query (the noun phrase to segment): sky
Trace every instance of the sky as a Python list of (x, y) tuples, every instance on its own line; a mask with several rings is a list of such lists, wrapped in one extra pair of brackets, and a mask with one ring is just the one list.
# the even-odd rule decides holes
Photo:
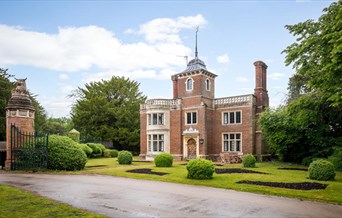
[(37, 99), (46, 110), (49, 117), (69, 117), (71, 107), (76, 100), (67, 96), (79, 87), (83, 88), (85, 84), (109, 79), (113, 76), (125, 76), (140, 83), (140, 91), (149, 98), (172, 98), (172, 86), (171, 75), (182, 72), (186, 67), (186, 55), (189, 61), (194, 58), (196, 27), (199, 27), (198, 38), (198, 57), (205, 62), (209, 71), (218, 75), (215, 82), (215, 97), (220, 98), (254, 93), (255, 81), (255, 69), (253, 63), (259, 59), (267, 64), (267, 85), (271, 106), (276, 107), (283, 103), (286, 97), (288, 80), (295, 72), (291, 66), (284, 66), (285, 54), (281, 54), (285, 48), (295, 42), (295, 37), (288, 32), (284, 25), (291, 25), (311, 19), (317, 20), (322, 14), (322, 10), (334, 1), (289, 0), (285, 1), (228, 1), (182, 0), (146, 1), (141, 0), (111, 1), (17, 1), (0, 1), (0, 67), (6, 69), (17, 78), (27, 78), (27, 86), (31, 93), (37, 95)]

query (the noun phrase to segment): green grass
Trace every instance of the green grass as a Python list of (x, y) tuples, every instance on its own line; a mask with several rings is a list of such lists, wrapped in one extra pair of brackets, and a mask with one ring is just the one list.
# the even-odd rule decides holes
[[(257, 168), (248, 168), (253, 170), (268, 173), (268, 175), (260, 174), (216, 174), (215, 172), (212, 180), (197, 180), (187, 179), (187, 171), (184, 162), (175, 162), (172, 168), (161, 168), (155, 167), (154, 163), (150, 162), (143, 163), (141, 162), (135, 162), (131, 165), (118, 165), (116, 158), (101, 158), (99, 159), (89, 159), (84, 171), (79, 172), (83, 174), (99, 174), (116, 176), (140, 179), (160, 181), (177, 183), (198, 185), (242, 191), (288, 197), (295, 198), (339, 204), (342, 204), (342, 172), (337, 172), (335, 179), (335, 181), (317, 181), (308, 179), (308, 173), (304, 171), (286, 170), (279, 170), (278, 167), (295, 167), (302, 168), (304, 166), (292, 164), (276, 162), (267, 162), (257, 163)], [(272, 182), (285, 182), (289, 183), (300, 182), (318, 182), (329, 185), (325, 190), (297, 190), (244, 184), (237, 184), (237, 182), (241, 180), (246, 180)], [(125, 171), (132, 169), (137, 169), (140, 168), (150, 168), (154, 171), (169, 173), (168, 175), (160, 176), (156, 175), (129, 173)], [(241, 164), (231, 164), (218, 168), (241, 168)]]
[(96, 217), (106, 217), (101, 215), (97, 215), (84, 210), (74, 208), (66, 204), (56, 202), (52, 200), (36, 195), (32, 193), (8, 186), (4, 185), (0, 185), (0, 217), (12, 218), (23, 217), (87, 217), (91, 218)]

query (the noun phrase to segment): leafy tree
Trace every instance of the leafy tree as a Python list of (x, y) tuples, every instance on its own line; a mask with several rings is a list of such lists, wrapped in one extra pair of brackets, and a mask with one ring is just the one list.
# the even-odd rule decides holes
[(286, 55), (285, 65), (293, 64), (296, 74), (290, 80), (290, 98), (296, 97), (300, 93), (304, 91), (308, 93), (312, 91), (322, 93), (332, 105), (330, 106), (338, 107), (342, 107), (342, 19), (342, 1), (332, 2), (332, 4), (323, 10), (324, 14), (317, 21), (309, 20), (293, 25), (287, 25), (285, 26), (293, 35), (297, 37), (296, 42), (289, 46), (283, 51)]
[(328, 8), (323, 9), (323, 14), (317, 21), (309, 20), (293, 25), (287, 25), (286, 28), (295, 36), (297, 36), (296, 42), (289, 46), (283, 51), (286, 55), (285, 65), (293, 64), (296, 72), (289, 80), (288, 92), (289, 90), (287, 105), (277, 109), (264, 112), (261, 116), (259, 121), (262, 130), (271, 150), (278, 155), (282, 160), (299, 162), (306, 157), (327, 157), (332, 154), (334, 148), (342, 146), (342, 47), (342, 1), (332, 3)]
[(32, 95), (34, 94), (30, 93), (30, 98), (35, 109), (35, 114), (34, 125), (35, 131), (39, 132), (40, 133), (44, 133), (43, 128), (46, 122), (47, 118), (47, 113), (44, 107), (39, 103), (37, 99), (36, 100), (37, 95)]
[(8, 74), (7, 69), (0, 68), (0, 141), (4, 141), (6, 138), (6, 111), (5, 109), (9, 100), (11, 96), (11, 90), (15, 87), (14, 84), (15, 83), (10, 82), (9, 78), (13, 77), (12, 75)]
[(78, 99), (72, 110), (72, 120), (75, 125), (75, 128), (81, 132), (81, 137), (90, 137), (97, 140), (109, 140), (113, 141), (114, 146), (120, 150), (122, 149), (139, 150), (140, 139), (139, 112), (140, 104), (144, 102), (146, 98), (139, 90), (139, 83), (132, 81), (123, 77), (114, 77), (107, 81), (105, 80), (98, 82), (93, 82), (85, 85), (85, 88), (78, 88), (74, 95)]
[(64, 135), (68, 132), (73, 129), (73, 124), (70, 118), (63, 117), (59, 118), (53, 118), (51, 117), (47, 119), (42, 128), (43, 132), (49, 134), (53, 134)]

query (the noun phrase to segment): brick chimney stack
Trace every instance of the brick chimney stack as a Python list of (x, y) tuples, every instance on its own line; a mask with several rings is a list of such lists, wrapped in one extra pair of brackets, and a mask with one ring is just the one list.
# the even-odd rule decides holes
[(256, 79), (255, 84), (254, 95), (256, 96), (257, 104), (257, 113), (261, 113), (265, 108), (269, 106), (269, 100), (267, 88), (267, 66), (264, 62), (260, 61), (255, 61), (257, 62), (254, 62), (255, 69), (255, 73)]
[(172, 76), (171, 78), (173, 82), (173, 99), (177, 99), (178, 97), (178, 79), (176, 75)]

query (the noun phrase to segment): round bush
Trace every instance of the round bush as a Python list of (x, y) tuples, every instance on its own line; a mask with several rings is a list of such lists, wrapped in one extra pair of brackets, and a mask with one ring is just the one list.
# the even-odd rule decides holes
[(86, 153), (87, 157), (90, 157), (93, 151), (87, 144), (78, 144), (77, 142), (77, 146), (79, 147)]
[(105, 149), (103, 152), (103, 157), (108, 158), (112, 157), (111, 156), (111, 150), (109, 149)]
[(242, 161), (243, 167), (249, 168), (253, 168), (257, 166), (254, 165), (256, 164), (256, 160), (254, 156), (251, 154), (246, 154), (245, 156), (244, 154)]
[(102, 155), (102, 150), (97, 143), (87, 143), (87, 144), (93, 151), (90, 157), (94, 158), (101, 157)]
[(118, 150), (114, 149), (115, 150), (111, 150), (111, 157), (117, 157), (118, 155)]
[(193, 179), (204, 180), (212, 179), (214, 171), (214, 163), (213, 165), (212, 161), (203, 159), (194, 159), (189, 161), (186, 168), (187, 168), (188, 172), (187, 178)]
[(49, 149), (48, 156), (48, 168), (55, 170), (66, 170), (70, 171), (83, 169), (87, 161), (87, 157), (85, 153), (82, 149), (78, 147), (76, 142), (75, 142), (67, 136), (51, 135), (49, 137), (49, 141), (48, 145)]
[(308, 169), (309, 177), (310, 179), (327, 181), (328, 180), (334, 180), (336, 174), (335, 172), (334, 165), (330, 162), (326, 160), (321, 159), (319, 160), (313, 161), (310, 165)]
[(172, 167), (173, 161), (173, 156), (171, 154), (163, 153), (158, 155), (157, 155), (154, 160), (156, 167)]
[(123, 150), (124, 151), (120, 151), (118, 154), (118, 160), (119, 164), (124, 164), (128, 165), (132, 163), (132, 161), (133, 157), (131, 152)]

